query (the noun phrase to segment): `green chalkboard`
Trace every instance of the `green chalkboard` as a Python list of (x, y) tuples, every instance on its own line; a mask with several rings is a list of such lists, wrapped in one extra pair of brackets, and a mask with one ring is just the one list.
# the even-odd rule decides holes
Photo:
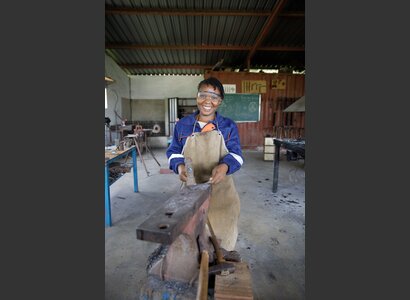
[(236, 122), (256, 122), (260, 120), (260, 94), (225, 94), (224, 98), (218, 109), (218, 111), (222, 116), (230, 118)]

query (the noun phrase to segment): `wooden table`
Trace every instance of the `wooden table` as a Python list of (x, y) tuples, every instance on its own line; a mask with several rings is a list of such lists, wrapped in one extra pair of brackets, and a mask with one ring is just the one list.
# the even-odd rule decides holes
[(138, 192), (138, 184), (136, 156), (136, 147), (132, 145), (129, 149), (121, 151), (117, 150), (106, 150), (105, 153), (105, 223), (108, 227), (112, 226), (111, 215), (110, 187), (109, 178), (109, 167), (110, 163), (125, 157), (130, 154), (132, 155), (132, 164), (134, 180), (134, 192)]

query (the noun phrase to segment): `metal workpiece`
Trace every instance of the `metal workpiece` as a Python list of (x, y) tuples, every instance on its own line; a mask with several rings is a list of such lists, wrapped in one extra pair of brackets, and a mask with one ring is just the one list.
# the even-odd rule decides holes
[(187, 180), (186, 185), (188, 186), (195, 185), (196, 183), (195, 179), (194, 174), (192, 163), (192, 159), (188, 157), (187, 156), (184, 160), (187, 176)]
[[(210, 199), (211, 189), (211, 185), (208, 183), (204, 183), (185, 187), (170, 198), (141, 224), (136, 228), (137, 239), (159, 243), (167, 245), (171, 244), (181, 233), (192, 230), (197, 230), (195, 225), (199, 222), (196, 218), (202, 217), (198, 214), (204, 214), (206, 215), (208, 207), (204, 207), (203, 204)], [(201, 206), (204, 211), (201, 212)]]

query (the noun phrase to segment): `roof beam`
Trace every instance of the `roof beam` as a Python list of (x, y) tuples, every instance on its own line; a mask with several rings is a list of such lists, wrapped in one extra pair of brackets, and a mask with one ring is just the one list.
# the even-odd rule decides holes
[(260, 33), (256, 39), (256, 40), (246, 59), (246, 65), (249, 70), (250, 68), (250, 61), (251, 59), (254, 55), (257, 49), (266, 37), (273, 23), (279, 14), (282, 10), (287, 1), (288, 0), (278, 0), (275, 5), (270, 15)]
[[(128, 44), (106, 44), (105, 47), (107, 49), (120, 49), (143, 50), (212, 50), (235, 51), (248, 51), (252, 49), (252, 46), (244, 46), (222, 45), (150, 45)], [(304, 47), (297, 47), (275, 46), (270, 46), (266, 47), (261, 47), (256, 50), (258, 51), (305, 51)]]
[(305, 15), (304, 11), (290, 11), (288, 12), (284, 12), (279, 14), (279, 17), (305, 17)]
[(105, 12), (106, 15), (118, 14), (125, 15), (145, 15), (180, 16), (269, 16), (270, 12), (259, 10), (249, 11), (251, 10), (197, 10), (175, 9), (167, 9), (145, 8), (136, 8), (114, 7), (106, 7)]
[(105, 49), (122, 49), (145, 50), (232, 50), (247, 51), (252, 47), (242, 46), (237, 46), (215, 45), (150, 45), (128, 44), (106, 44)]
[(305, 48), (303, 47), (299, 47), (281, 46), (263, 46), (265, 47), (260, 47), (255, 50), (258, 51), (276, 51), (293, 52), (301, 52), (305, 51)]
[(183, 64), (171, 64), (167, 65), (141, 64), (118, 64), (120, 67), (132, 69), (212, 69), (213, 65), (207, 65)]
[[(119, 67), (127, 69), (189, 69), (193, 70), (197, 69), (204, 70), (212, 70), (217, 65), (208, 65), (186, 64), (162, 64), (158, 65), (154, 64), (118, 64)], [(233, 69), (240, 68), (240, 66), (230, 66), (226, 68), (230, 68)], [(259, 66), (257, 68), (255, 65), (255, 68), (261, 69), (262, 67)], [(263, 67), (264, 69), (271, 69), (268, 67)]]
[[(262, 10), (209, 10), (205, 9), (201, 10), (173, 9), (144, 8), (113, 7), (107, 6), (105, 9), (105, 14), (108, 15), (120, 14), (121, 15), (141, 15), (180, 16), (268, 16), (272, 15), (270, 11)], [(304, 11), (295, 11), (293, 12), (286, 12), (278, 16), (284, 17), (304, 17)]]

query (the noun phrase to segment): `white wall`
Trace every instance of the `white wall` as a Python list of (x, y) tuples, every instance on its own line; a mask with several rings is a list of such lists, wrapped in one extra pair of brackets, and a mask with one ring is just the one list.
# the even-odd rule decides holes
[(132, 100), (132, 112), (133, 120), (140, 121), (165, 121), (165, 109), (164, 100)]
[(105, 75), (114, 79), (114, 83), (109, 84), (107, 87), (107, 101), (108, 107), (105, 111), (105, 116), (111, 118), (111, 125), (120, 124), (121, 120), (115, 116), (114, 109), (122, 117), (129, 118), (130, 108), (128, 107), (123, 107), (123, 102), (129, 103), (129, 100), (123, 100), (126, 99), (130, 99), (130, 81), (128, 76), (109, 56), (105, 55)]
[[(184, 98), (196, 98), (197, 89), (198, 83), (204, 79), (204, 75), (196, 76), (151, 76), (131, 75), (131, 85), (131, 96), (133, 104), (132, 117), (134, 120), (134, 103), (142, 103), (139, 101), (144, 100), (150, 101), (163, 99), (165, 117), (158, 120), (165, 120), (165, 133), (168, 137), (169, 131), (168, 103), (167, 99), (175, 97)], [(143, 110), (147, 110), (160, 109), (158, 108), (154, 108), (154, 102), (152, 107), (148, 108), (145, 103)]]
[(127, 119), (128, 121), (132, 121), (131, 105), (132, 100), (129, 100), (129, 98), (126, 99), (122, 98), (121, 105), (121, 110), (122, 114), (121, 115), (123, 119)]
[(185, 98), (196, 98), (197, 88), (200, 81), (204, 79), (203, 75), (197, 76), (147, 76), (131, 75), (131, 95), (132, 99), (166, 99), (174, 97)]
[[(110, 77), (116, 81), (108, 85), (107, 98), (108, 107), (105, 111), (105, 116), (111, 118), (111, 125), (120, 124), (121, 120), (115, 115), (114, 110), (123, 118), (130, 120), (136, 120), (136, 117), (141, 117), (140, 113), (144, 110), (145, 116), (154, 117), (150, 114), (160, 111), (165, 115), (160, 119), (155, 114), (155, 119), (166, 121), (166, 135), (170, 134), (167, 127), (168, 123), (168, 106), (167, 99), (172, 97), (187, 98), (196, 98), (198, 83), (204, 79), (204, 75), (196, 76), (158, 76), (127, 75), (109, 56), (105, 55), (105, 75)], [(137, 102), (144, 99), (143, 108), (137, 106), (143, 102)], [(162, 108), (159, 103), (158, 100), (162, 100)], [(137, 114), (135, 109), (142, 109)], [(152, 106), (148, 105), (152, 100)]]

